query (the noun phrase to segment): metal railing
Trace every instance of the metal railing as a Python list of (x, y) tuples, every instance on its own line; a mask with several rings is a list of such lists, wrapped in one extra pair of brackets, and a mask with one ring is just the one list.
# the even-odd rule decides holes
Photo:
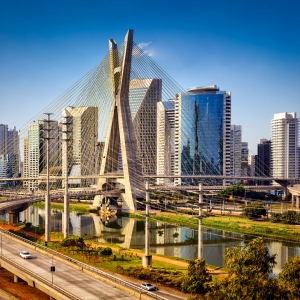
[(20, 265), (12, 260), (7, 258), (2, 255), (0, 255), (0, 260), (1, 260), (13, 266), (23, 272), (38, 280), (46, 285), (50, 287), (56, 291), (73, 300), (80, 300), (82, 299), (78, 297), (54, 284), (48, 280)]
[(2, 228), (0, 228), (0, 232), (2, 232), (7, 235), (11, 236), (28, 244), (32, 245), (49, 253), (53, 255), (54, 256), (64, 259), (75, 264), (81, 268), (83, 271), (83, 269), (91, 271), (97, 274), (129, 288), (136, 291), (141, 294), (147, 292), (147, 296), (160, 300), (168, 300), (165, 298), (160, 296), (155, 293), (149, 292), (142, 288), (131, 283), (114, 276), (96, 268), (69, 257), (56, 251), (21, 237), (10, 232)]

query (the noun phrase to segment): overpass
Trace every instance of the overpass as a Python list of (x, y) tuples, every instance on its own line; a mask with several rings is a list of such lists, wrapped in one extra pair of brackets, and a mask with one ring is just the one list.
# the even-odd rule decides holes
[(292, 185), (288, 187), (288, 189), (292, 196), (292, 207), (294, 207), (299, 210), (300, 208), (300, 185)]

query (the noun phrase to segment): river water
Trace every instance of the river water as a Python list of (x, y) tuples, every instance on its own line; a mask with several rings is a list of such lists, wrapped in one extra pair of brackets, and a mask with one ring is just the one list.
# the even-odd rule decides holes
[[(112, 244), (116, 244), (125, 248), (144, 249), (145, 241), (145, 222), (125, 217), (106, 219), (102, 219), (98, 214), (87, 214), (70, 212), (70, 234), (92, 239), (96, 241)], [(197, 257), (198, 249), (198, 231), (192, 228), (160, 222), (150, 222), (150, 252), (189, 259), (193, 259)], [(235, 246), (253, 238), (243, 234), (208, 228), (204, 228), (203, 233), (203, 238), (204, 242), (203, 253), (206, 263), (217, 266), (224, 267), (225, 265), (224, 256), (226, 252), (226, 248)], [(276, 260), (277, 264), (272, 273), (276, 275), (280, 272), (285, 262), (295, 255), (300, 255), (300, 243), (294, 244), (275, 239), (267, 239), (268, 248), (271, 254), (277, 254)], [(30, 207), (20, 214), (20, 220), (30, 222), (35, 226), (44, 226), (45, 216), (45, 210), (37, 207)], [(51, 231), (62, 232), (62, 211), (58, 210), (51, 210)], [(8, 216), (0, 216), (0, 219), (7, 220)]]

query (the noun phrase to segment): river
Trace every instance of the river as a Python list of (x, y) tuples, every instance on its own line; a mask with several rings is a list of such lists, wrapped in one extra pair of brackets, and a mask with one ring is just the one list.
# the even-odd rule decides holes
[[(144, 249), (145, 241), (145, 222), (143, 221), (125, 217), (114, 217), (109, 220), (103, 219), (97, 214), (89, 214), (70, 212), (70, 234), (96, 240), (97, 241), (112, 244), (116, 244), (125, 248), (140, 249)], [(189, 227), (181, 226), (160, 222), (150, 222), (150, 252), (165, 255), (178, 257), (188, 259), (193, 259), (197, 257), (198, 249), (198, 230)], [(253, 238), (243, 234), (210, 228), (204, 227), (203, 232), (204, 247), (203, 248), (204, 258), (207, 264), (223, 267), (225, 266), (224, 256), (226, 252), (226, 248), (235, 246)], [(287, 243), (278, 239), (267, 239), (268, 248), (271, 254), (277, 254), (276, 260), (277, 264), (272, 273), (276, 275), (280, 272), (285, 262), (295, 255), (300, 255), (300, 243)], [(26, 211), (20, 213), (20, 220), (30, 222), (35, 226), (44, 226), (45, 214), (45, 209), (30, 206)], [(51, 211), (51, 231), (62, 232), (62, 211), (53, 209)], [(7, 220), (8, 216), (0, 216), (0, 219)]]

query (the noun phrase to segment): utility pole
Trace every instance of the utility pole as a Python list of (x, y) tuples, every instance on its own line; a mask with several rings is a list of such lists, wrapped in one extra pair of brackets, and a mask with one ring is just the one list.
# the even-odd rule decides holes
[(64, 139), (63, 140), (65, 143), (65, 182), (64, 201), (64, 211), (63, 220), (64, 234), (64, 238), (69, 238), (69, 205), (68, 186), (68, 143), (69, 139), (68, 138), (68, 134), (72, 131), (68, 131), (68, 127), (71, 123), (68, 122), (68, 118), (66, 115), (63, 125), (65, 126), (65, 130), (61, 131), (64, 135)]
[(202, 218), (203, 218), (202, 214), (203, 196), (203, 183), (200, 182), (199, 185), (199, 221), (198, 238), (198, 258), (203, 259), (203, 233)]
[(152, 265), (152, 255), (149, 254), (150, 235), (150, 231), (149, 214), (150, 205), (149, 196), (149, 183), (150, 182), (146, 181), (146, 215), (145, 234), (145, 254), (143, 257), (143, 267), (153, 266)]
[(47, 129), (43, 129), (47, 132), (47, 137), (43, 137), (45, 138), (43, 139), (47, 141), (46, 155), (46, 159), (47, 185), (45, 199), (45, 246), (47, 246), (47, 242), (50, 242), (51, 238), (51, 207), (50, 190), (50, 186), (49, 165), (49, 154), (50, 150), (49, 145), (49, 140), (54, 139), (50, 137), (50, 130), (51, 132), (50, 123), (54, 121), (50, 121), (50, 115), (52, 115), (52, 113), (43, 113), (48, 116), (47, 120), (43, 120), (47, 125)]

